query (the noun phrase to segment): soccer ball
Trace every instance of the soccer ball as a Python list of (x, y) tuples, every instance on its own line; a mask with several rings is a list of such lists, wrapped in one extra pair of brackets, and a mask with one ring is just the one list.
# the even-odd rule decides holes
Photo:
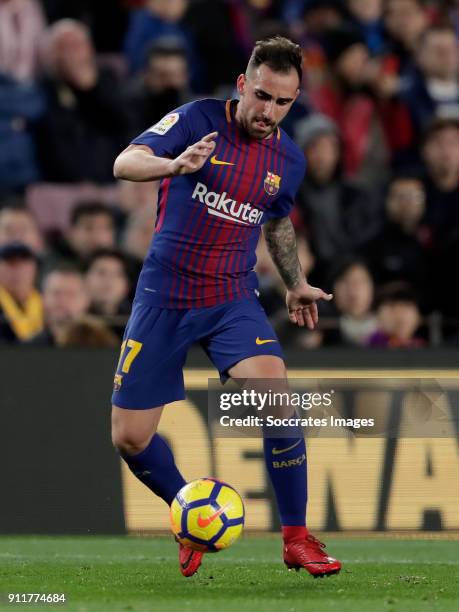
[(207, 552), (217, 552), (232, 545), (242, 533), (244, 522), (244, 508), (242, 500), (238, 492), (228, 484), (212, 478), (200, 478), (192, 481), (185, 485), (177, 494), (172, 503), (170, 511), (171, 526), (176, 538), (180, 543), (198, 551)]

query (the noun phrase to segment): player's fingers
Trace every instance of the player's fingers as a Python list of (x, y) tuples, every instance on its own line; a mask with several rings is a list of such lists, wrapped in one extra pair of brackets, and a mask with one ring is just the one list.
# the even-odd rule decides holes
[(305, 325), (304, 311), (302, 309), (298, 309), (296, 312), (296, 314), (297, 322), (300, 327), (304, 327)]
[(297, 321), (296, 312), (292, 310), (289, 310), (288, 312), (289, 318), (292, 324), (297, 324)]
[(308, 309), (304, 309), (303, 311), (303, 315), (308, 329), (313, 330), (315, 326), (315, 325), (311, 311)]
[(213, 150), (215, 145), (211, 143), (204, 143), (198, 142), (200, 143), (196, 143), (190, 147), (187, 151), (189, 153), (195, 153), (199, 152), (204, 154), (205, 153), (207, 154)]
[(329, 301), (333, 299), (333, 294), (328, 294), (323, 291), (324, 290), (318, 289), (317, 290), (318, 294), (316, 298), (314, 299), (322, 299), (326, 301)]
[(203, 137), (201, 140), (205, 142), (211, 142), (215, 141), (216, 137), (218, 136), (218, 132), (215, 131), (215, 132), (210, 133)]
[(318, 316), (318, 311), (317, 304), (315, 303), (311, 304), (309, 311), (310, 310), (311, 315), (314, 325), (317, 325), (319, 317)]

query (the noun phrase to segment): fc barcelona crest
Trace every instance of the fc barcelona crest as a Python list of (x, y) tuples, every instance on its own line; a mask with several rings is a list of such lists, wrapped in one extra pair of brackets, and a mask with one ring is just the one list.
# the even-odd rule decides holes
[(279, 192), (281, 177), (269, 171), (268, 171), (264, 181), (264, 188), (266, 193), (271, 196), (275, 195)]

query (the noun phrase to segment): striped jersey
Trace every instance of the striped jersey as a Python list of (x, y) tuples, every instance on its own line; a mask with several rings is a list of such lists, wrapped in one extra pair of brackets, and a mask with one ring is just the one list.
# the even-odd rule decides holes
[(262, 224), (271, 219), (287, 216), (293, 206), (296, 193), (304, 176), (305, 163), (303, 154), (283, 130), (279, 129), (267, 140), (252, 139), (235, 121), (237, 100), (204, 99), (184, 105), (166, 116), (131, 142), (149, 146), (157, 157), (175, 158), (208, 133), (217, 131), (216, 149), (199, 171), (162, 180), (158, 197), (158, 213), (152, 242), (140, 275), (136, 291), (136, 300), (166, 308), (195, 308), (210, 307), (233, 300), (253, 296), (258, 284), (254, 268), (256, 261), (255, 252)]

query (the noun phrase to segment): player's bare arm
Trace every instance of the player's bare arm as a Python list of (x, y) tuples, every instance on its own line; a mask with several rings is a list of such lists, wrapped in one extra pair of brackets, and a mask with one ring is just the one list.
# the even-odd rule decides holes
[(177, 157), (173, 160), (158, 156), (146, 145), (130, 145), (116, 158), (114, 165), (114, 174), (115, 178), (138, 182), (153, 181), (180, 175), (192, 173), (200, 170), (215, 148), (215, 139), (219, 133), (213, 132), (206, 135), (202, 139), (191, 145)]
[(322, 299), (328, 301), (332, 299), (332, 295), (308, 284), (298, 259), (295, 234), (293, 226), (289, 217), (273, 219), (264, 224), (264, 234), (270, 254), (287, 288), (286, 300), (290, 321), (302, 327), (306, 325), (310, 330), (314, 329), (318, 322), (317, 300)]

